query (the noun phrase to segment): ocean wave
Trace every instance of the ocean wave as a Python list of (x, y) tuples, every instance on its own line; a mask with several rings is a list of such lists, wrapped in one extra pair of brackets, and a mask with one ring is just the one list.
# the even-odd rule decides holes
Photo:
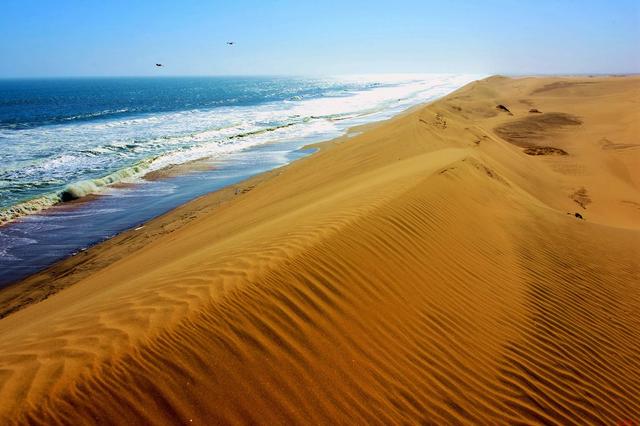
[(100, 193), (103, 189), (118, 183), (122, 183), (130, 179), (134, 179), (143, 176), (148, 170), (155, 158), (139, 162), (132, 166), (124, 168), (97, 179), (88, 180), (84, 180), (69, 184), (59, 191), (45, 194), (37, 197), (0, 210), (0, 226), (18, 219), (27, 215), (38, 213), (55, 205), (61, 203), (79, 199), (91, 195)]
[(19, 130), (26, 130), (44, 126), (73, 122), (77, 122), (108, 118), (134, 112), (134, 110), (127, 108), (120, 109), (113, 109), (73, 115), (63, 115), (51, 117), (47, 119), (34, 121), (24, 121), (6, 120), (0, 121), (0, 129), (5, 129), (14, 131)]
[(126, 113), (131, 110), (127, 108), (123, 108), (125, 109), (107, 110), (83, 114), (73, 115), (75, 116), (60, 117), (59, 120), (62, 121), (70, 121), (79, 120), (94, 119), (99, 117), (110, 116), (118, 114)]
[[(123, 168), (99, 178), (83, 180), (66, 185), (63, 190), (48, 193), (0, 210), (0, 226), (18, 219), (24, 216), (41, 212), (57, 204), (80, 199), (90, 195), (100, 194), (103, 190), (116, 184), (136, 180), (142, 178), (148, 173), (172, 166), (211, 157), (217, 155), (240, 151), (265, 141), (255, 138), (270, 133), (281, 131), (308, 122), (308, 118), (300, 118), (295, 121), (251, 131), (234, 134), (215, 144), (211, 143), (193, 146), (187, 149), (179, 149), (139, 161), (134, 165)], [(231, 141), (254, 138), (243, 143), (230, 143)], [(68, 158), (56, 161), (59, 162), (75, 157), (68, 154)]]

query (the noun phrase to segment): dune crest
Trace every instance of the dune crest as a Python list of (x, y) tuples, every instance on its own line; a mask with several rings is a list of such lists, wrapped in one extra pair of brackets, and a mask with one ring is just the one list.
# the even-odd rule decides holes
[[(2, 306), (9, 315), (0, 320), (0, 421), (22, 423), (228, 423), (395, 424), (399, 423), (472, 424), (482, 423), (605, 424), (637, 419), (640, 412), (640, 182), (640, 150), (634, 150), (640, 130), (640, 78), (491, 78), (471, 84), (436, 102), (363, 129), (359, 134), (320, 144), (320, 152), (247, 183), (246, 190), (210, 195), (152, 222), (134, 236), (131, 232), (94, 249), (93, 263), (63, 262), (42, 275), (59, 277), (61, 283), (36, 304), (24, 302), (32, 287), (14, 287), (6, 304), (20, 303), (21, 311)], [(125, 257), (126, 247), (137, 248)]]

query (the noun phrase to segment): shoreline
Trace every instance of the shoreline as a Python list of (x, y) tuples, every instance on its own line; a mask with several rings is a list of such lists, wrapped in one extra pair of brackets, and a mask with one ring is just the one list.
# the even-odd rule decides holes
[(640, 413), (636, 346), (640, 346), (640, 300), (640, 194), (638, 124), (640, 78), (508, 78), (495, 76), (469, 84), (440, 99), (320, 145), (313, 155), (195, 200), (72, 259), (76, 273), (61, 272), (33, 283), (34, 288), (68, 282), (69, 287), (0, 319), (0, 418), (23, 423), (82, 423), (93, 418), (118, 423), (161, 424), (191, 420), (195, 423), (436, 423), (440, 424), (569, 423), (609, 424)]
[[(352, 111), (333, 111), (329, 108), (316, 114), (304, 115), (305, 108), (313, 107), (315, 103), (330, 100), (330, 96), (295, 97), (291, 99), (271, 100), (253, 105), (227, 105), (191, 110), (158, 110), (157, 117), (178, 116), (194, 112), (205, 115), (215, 122), (215, 117), (252, 112), (258, 114), (267, 111), (276, 112), (276, 122), (266, 125), (249, 120), (249, 129), (237, 128), (237, 132), (226, 132), (235, 126), (222, 125), (202, 128), (202, 123), (191, 123), (189, 135), (155, 134), (156, 139), (178, 139), (210, 132), (221, 132), (218, 139), (212, 139), (209, 144), (191, 146), (184, 152), (192, 153), (181, 158), (183, 150), (168, 146), (166, 150), (135, 157), (132, 164), (123, 163), (114, 169), (107, 168), (97, 175), (91, 174), (63, 180), (64, 186), (49, 187), (46, 191), (18, 197), (8, 205), (0, 207), (0, 227), (29, 216), (89, 195), (98, 195), (121, 182), (144, 180), (147, 174), (157, 174), (167, 167), (177, 166), (214, 157), (220, 153), (232, 155), (239, 151), (256, 148), (265, 143), (262, 136), (281, 132), (296, 125), (296, 131), (301, 139), (313, 139), (313, 124), (306, 127), (306, 123), (328, 121), (358, 121), (360, 117), (374, 117), (406, 107), (406, 103), (414, 103), (435, 96), (442, 96), (442, 88), (458, 87), (468, 81), (471, 76), (463, 75), (424, 75), (422, 80), (414, 80), (409, 74), (405, 80), (399, 80), (389, 87), (383, 85), (349, 89), (349, 100), (365, 98), (367, 94), (380, 94), (374, 90), (398, 89), (398, 98), (394, 105), (387, 103), (395, 100), (387, 94), (369, 104), (357, 104)], [(151, 111), (121, 118), (121, 120), (143, 121), (155, 118)], [(336, 126), (331, 137), (321, 136), (322, 130), (315, 130), (317, 141), (339, 136), (343, 128)], [(33, 131), (45, 127), (49, 124), (60, 125), (56, 122), (45, 122), (45, 126), (29, 128)], [(280, 134), (279, 139), (287, 140), (288, 134)], [(76, 125), (88, 125), (92, 123), (72, 123)], [(127, 148), (135, 148), (135, 139), (133, 145), (129, 144)], [(116, 120), (116, 126), (122, 124)], [(292, 114), (285, 116), (288, 111)], [(209, 153), (204, 155), (203, 150)]]
[[(78, 282), (88, 275), (94, 273), (127, 256), (130, 251), (141, 249), (163, 235), (180, 228), (200, 216), (213, 213), (219, 205), (247, 192), (294, 163), (312, 156), (323, 147), (333, 143), (344, 143), (354, 136), (389, 121), (420, 109), (436, 100), (412, 106), (388, 118), (347, 128), (344, 134), (338, 137), (302, 146), (297, 151), (316, 150), (310, 154), (295, 159), (287, 164), (265, 171), (236, 183), (212, 191), (185, 202), (164, 213), (73, 253), (26, 277), (0, 287), (0, 320), (30, 305), (38, 303)], [(182, 172), (193, 162), (207, 163), (207, 159), (199, 159), (189, 163), (171, 166), (150, 173), (152, 181), (161, 180), (168, 176), (177, 168)], [(91, 194), (64, 204), (91, 202), (101, 194)]]
[[(39, 205), (38, 210), (45, 205), (56, 204), (47, 209), (37, 212), (29, 210), (23, 218), (0, 226), (2, 237), (0, 252), (0, 266), (5, 272), (0, 278), (0, 287), (11, 285), (49, 267), (57, 262), (174, 208), (190, 200), (261, 172), (285, 164), (305, 155), (300, 148), (305, 145), (338, 137), (352, 127), (368, 122), (388, 119), (398, 114), (417, 101), (439, 97), (468, 80), (470, 76), (433, 76), (433, 80), (404, 82), (368, 91), (356, 91), (346, 99), (357, 104), (344, 107), (333, 107), (322, 104), (327, 98), (318, 98), (292, 103), (292, 112), (303, 113), (300, 109), (316, 107), (321, 110), (343, 111), (339, 125), (331, 120), (324, 124), (323, 115), (307, 127), (291, 129), (273, 136), (269, 127), (258, 132), (241, 133), (241, 135), (257, 135), (259, 140), (235, 140), (240, 146), (229, 150), (228, 154), (222, 159), (208, 157), (195, 161), (206, 166), (195, 173), (175, 173), (190, 168), (192, 161), (176, 166), (169, 165), (158, 170), (154, 166), (139, 172), (146, 175), (138, 178), (134, 184), (102, 184), (111, 182), (111, 178), (101, 178), (67, 186), (90, 192), (94, 182), (103, 190), (90, 196), (91, 203), (84, 203), (86, 196), (70, 202), (56, 202), (58, 195), (43, 196), (19, 205)], [(380, 101), (396, 91), (407, 95), (384, 105)], [(136, 167), (126, 167), (107, 176), (126, 175)], [(271, 110), (271, 104), (256, 107), (257, 115), (262, 109)], [(371, 105), (362, 104), (368, 93), (372, 96)], [(356, 107), (359, 112), (350, 115), (343, 112)], [(273, 104), (280, 115), (286, 108)], [(166, 153), (152, 158), (163, 158), (174, 154)], [(296, 113), (296, 120), (307, 121)], [(15, 207), (4, 212), (8, 212), (21, 209)], [(155, 160), (145, 159), (136, 163), (147, 162)], [(241, 148), (248, 144), (252, 146), (247, 149)], [(66, 215), (73, 219), (65, 220)]]
[[(214, 209), (207, 204), (211, 202), (216, 204), (223, 203), (238, 195), (237, 190), (242, 191), (251, 186), (252, 181), (259, 181), (278, 169), (274, 169), (248, 179), (239, 184), (226, 187), (201, 196), (185, 203), (136, 227), (132, 227), (54, 263), (48, 267), (27, 277), (0, 288), (0, 319), (28, 306), (41, 301), (74, 284), (87, 275), (108, 266), (112, 263), (127, 256), (130, 249), (137, 250), (152, 242), (156, 238), (174, 230), (173, 226), (181, 227), (192, 220), (194, 214), (199, 215), (207, 213)], [(121, 248), (121, 244), (126, 244), (126, 248)], [(180, 220), (186, 217), (185, 222)], [(86, 265), (90, 271), (85, 270)], [(55, 280), (55, 285), (50, 284)]]

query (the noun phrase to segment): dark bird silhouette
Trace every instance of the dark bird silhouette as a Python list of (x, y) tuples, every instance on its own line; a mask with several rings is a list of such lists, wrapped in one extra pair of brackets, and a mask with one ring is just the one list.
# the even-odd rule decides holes
[(155, 67), (163, 67), (163, 64), (158, 63), (154, 64), (157, 66)]
[(231, 46), (235, 44), (236, 43), (232, 41), (228, 41), (227, 43), (226, 41), (226, 44)]

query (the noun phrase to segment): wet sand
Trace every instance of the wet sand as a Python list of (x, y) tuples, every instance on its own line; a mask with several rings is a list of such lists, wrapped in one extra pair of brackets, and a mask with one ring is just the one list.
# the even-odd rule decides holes
[(3, 422), (60, 423), (295, 423), (318, 424), (476, 423), (609, 424), (638, 417), (640, 410), (640, 212), (640, 77), (491, 78), (469, 85), (436, 102), (363, 129), (361, 133), (321, 144), (314, 155), (199, 199), (76, 256), (1, 292), (0, 349), (0, 418)]

